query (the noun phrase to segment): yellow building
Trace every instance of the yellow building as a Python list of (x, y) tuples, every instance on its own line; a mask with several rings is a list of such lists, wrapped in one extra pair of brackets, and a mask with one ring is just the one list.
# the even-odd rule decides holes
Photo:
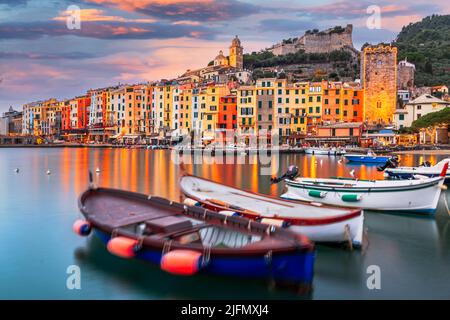
[(320, 82), (312, 82), (307, 84), (305, 92), (306, 96), (306, 129), (307, 133), (315, 134), (317, 130), (317, 125), (320, 124), (322, 116), (322, 105), (323, 101), (322, 96), (323, 92), (322, 83)]
[(299, 133), (306, 134), (307, 130), (307, 126), (306, 115), (308, 95), (307, 96), (308, 87), (308, 83), (304, 82), (299, 82), (292, 85), (290, 89), (290, 104), (289, 109), (291, 116), (291, 133)]
[(201, 91), (200, 96), (200, 117), (202, 125), (203, 136), (210, 139), (215, 137), (215, 132), (217, 128), (219, 108), (220, 97), (226, 96), (230, 93), (229, 88), (225, 85), (209, 85)]
[(181, 87), (181, 92), (179, 97), (180, 101), (179, 106), (179, 123), (180, 131), (181, 135), (186, 135), (190, 133), (192, 127), (191, 116), (191, 105), (193, 90), (193, 84), (188, 84)]
[(250, 133), (251, 131), (255, 132), (257, 123), (256, 118), (256, 109), (257, 103), (256, 94), (256, 90), (255, 86), (240, 86), (237, 91), (237, 122), (238, 134), (242, 135)]

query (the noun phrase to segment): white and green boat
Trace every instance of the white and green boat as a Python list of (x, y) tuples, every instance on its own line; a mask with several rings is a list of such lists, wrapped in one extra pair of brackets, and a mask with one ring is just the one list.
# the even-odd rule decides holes
[(437, 207), (441, 192), (446, 187), (443, 186), (446, 173), (448, 166), (448, 162), (444, 167), (439, 177), (414, 180), (364, 180), (341, 178), (332, 178), (328, 179), (316, 178), (297, 178), (293, 180), (286, 179), (287, 192), (280, 196), (285, 199), (314, 201), (330, 205), (352, 207), (357, 207), (370, 210), (389, 211), (401, 212), (434, 213)]

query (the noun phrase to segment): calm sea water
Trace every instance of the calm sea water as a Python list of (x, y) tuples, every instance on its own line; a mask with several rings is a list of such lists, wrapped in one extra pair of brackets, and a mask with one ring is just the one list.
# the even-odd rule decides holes
[[(179, 200), (180, 195), (177, 184), (180, 169), (170, 161), (170, 152), (141, 150), (66, 148), (49, 149), (41, 148), (0, 149), (0, 299), (197, 299), (246, 298), (299, 299), (291, 292), (270, 290), (265, 283), (207, 276), (187, 278), (171, 276), (144, 262), (123, 260), (109, 254), (96, 237), (81, 238), (72, 232), (72, 222), (80, 216), (77, 206), (77, 197), (88, 185), (88, 170), (102, 169), (96, 176), (98, 185), (125, 189)], [(369, 245), (364, 252), (324, 246), (317, 246), (313, 299), (450, 298), (450, 218), (444, 200), (450, 193), (446, 192), (441, 197), (438, 213), (435, 217), (407, 216), (367, 212), (365, 223), (368, 230)], [(267, 194), (280, 195), (283, 186), (270, 186), (269, 177), (259, 175), (259, 166), (252, 156), (242, 157), (246, 164), (208, 164), (186, 165), (187, 171), (203, 177)], [(360, 178), (383, 178), (374, 166), (359, 166), (340, 163), (335, 158), (326, 156), (282, 155), (277, 161), (274, 157), (271, 172), (275, 174), (284, 172), (289, 164), (298, 164), (302, 175), (315, 177), (348, 176), (352, 168)], [(81, 290), (67, 290), (67, 267), (76, 264), (81, 268)], [(381, 267), (381, 290), (369, 290), (366, 285), (368, 268), (371, 264)], [(402, 156), (403, 165), (418, 165), (422, 160), (439, 161), (444, 156)], [(18, 174), (14, 173), (15, 168), (21, 169)], [(45, 173), (51, 169), (51, 176)]]

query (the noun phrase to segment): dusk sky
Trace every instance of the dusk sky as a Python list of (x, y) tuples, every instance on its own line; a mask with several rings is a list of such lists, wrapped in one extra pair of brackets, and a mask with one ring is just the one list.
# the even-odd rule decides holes
[[(120, 83), (136, 83), (176, 77), (188, 69), (203, 67), (218, 54), (221, 49), (227, 54), (230, 41), (236, 34), (240, 37), (246, 53), (259, 50), (268, 47), (284, 38), (301, 36), (305, 30), (316, 28), (321, 29), (350, 23), (354, 25), (353, 41), (357, 50), (366, 42), (375, 43), (392, 41), (402, 26), (432, 14), (449, 14), (450, 3), (442, 0), (371, 1), (339, 0), (291, 1), (259, 0), (129, 0), (0, 0), (0, 112), (4, 112), (10, 105), (19, 110), (24, 103), (54, 97), (60, 99), (69, 98), (85, 93), (89, 88), (103, 87)], [(81, 10), (81, 29), (69, 30), (66, 25), (67, 7), (76, 4)], [(365, 10), (372, 5), (378, 5), (381, 9), (381, 29), (367, 29), (366, 22), (369, 16)]]

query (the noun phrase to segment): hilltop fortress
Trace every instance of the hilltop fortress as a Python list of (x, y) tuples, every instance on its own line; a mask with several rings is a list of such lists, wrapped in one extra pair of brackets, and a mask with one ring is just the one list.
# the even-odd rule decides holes
[(328, 53), (335, 50), (346, 49), (358, 55), (358, 51), (353, 47), (352, 36), (353, 26), (349, 23), (345, 28), (338, 26), (322, 31), (315, 29), (306, 31), (303, 37), (285, 40), (267, 50), (278, 56), (291, 53), (295, 53), (300, 50), (304, 50), (305, 53)]

